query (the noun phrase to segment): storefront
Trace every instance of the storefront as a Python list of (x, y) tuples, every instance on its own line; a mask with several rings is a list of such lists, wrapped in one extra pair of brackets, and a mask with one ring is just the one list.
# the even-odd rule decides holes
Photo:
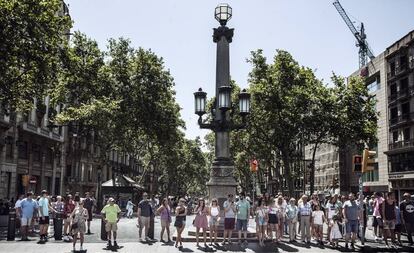
[(414, 195), (414, 171), (411, 173), (404, 173), (394, 174), (394, 173), (389, 175), (389, 179), (391, 183), (392, 189), (395, 193), (396, 197), (399, 201), (402, 200), (402, 197), (405, 192), (407, 192), (413, 195)]

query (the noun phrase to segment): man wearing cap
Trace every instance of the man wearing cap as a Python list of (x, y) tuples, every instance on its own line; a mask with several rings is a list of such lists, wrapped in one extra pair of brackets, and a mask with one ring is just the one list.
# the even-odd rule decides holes
[(117, 204), (115, 204), (115, 202), (113, 198), (109, 198), (108, 203), (102, 210), (101, 213), (105, 223), (105, 227), (107, 234), (107, 239), (108, 241), (107, 248), (110, 249), (112, 248), (111, 239), (111, 231), (113, 234), (114, 243), (113, 244), (114, 248), (118, 248), (117, 241), (116, 243), (117, 229), (117, 222), (118, 224), (120, 218), (121, 210)]
[(49, 209), (56, 211), (51, 207), (47, 191), (43, 190), (41, 193), (41, 197), (38, 202), (39, 208), (39, 215), (40, 221), (39, 219), (40, 229), (40, 239), (39, 243), (45, 243), (48, 239), (49, 216)]
[(401, 219), (402, 223), (405, 228), (407, 233), (407, 237), (410, 244), (412, 246), (414, 245), (413, 243), (412, 234), (414, 231), (414, 201), (412, 201), (411, 196), (407, 191), (404, 195), (404, 201), (401, 202), (400, 207), (400, 211), (402, 212)]

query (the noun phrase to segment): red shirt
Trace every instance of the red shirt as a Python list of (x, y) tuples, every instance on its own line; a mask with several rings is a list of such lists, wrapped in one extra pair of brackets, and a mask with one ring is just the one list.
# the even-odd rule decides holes
[(73, 200), (69, 200), (71, 201), (66, 202), (64, 206), (64, 213), (67, 217), (68, 216), (72, 213), (75, 208), (75, 204)]

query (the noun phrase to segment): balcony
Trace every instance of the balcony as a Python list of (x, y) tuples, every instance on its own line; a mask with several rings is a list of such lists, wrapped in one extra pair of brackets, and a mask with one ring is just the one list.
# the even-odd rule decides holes
[(400, 65), (401, 66), (394, 67), (396, 68), (387, 73), (387, 81), (391, 81), (400, 76), (403, 75), (408, 72), (408, 71), (413, 69), (414, 62), (413, 64), (412, 60), (408, 65), (408, 63)]
[(390, 128), (391, 127), (395, 127), (405, 123), (414, 122), (414, 112), (409, 113), (403, 114), (397, 117), (391, 118), (389, 121)]
[(403, 149), (408, 148), (413, 148), (414, 146), (414, 139), (410, 139), (408, 140), (400, 141), (392, 143), (389, 144), (389, 150)]
[(409, 86), (408, 88), (400, 90), (389, 95), (388, 98), (388, 102), (391, 103), (392, 103), (400, 99), (403, 99), (414, 95), (414, 86)]
[(52, 131), (50, 131), (47, 129), (39, 127), (30, 122), (21, 122), (20, 125), (23, 131), (26, 131), (33, 134), (37, 134), (38, 135), (55, 141), (62, 142), (63, 142), (64, 137), (60, 135), (55, 133)]

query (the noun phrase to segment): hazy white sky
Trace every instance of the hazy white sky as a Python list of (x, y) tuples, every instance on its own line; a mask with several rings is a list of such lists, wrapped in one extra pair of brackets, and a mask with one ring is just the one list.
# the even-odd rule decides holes
[[(214, 18), (214, 7), (223, 1), (209, 0), (66, 0), (69, 6), (71, 16), (74, 21), (74, 29), (85, 33), (90, 37), (98, 41), (100, 47), (105, 50), (107, 38), (129, 37), (134, 47), (150, 48), (164, 59), (166, 68), (170, 69), (171, 73), (175, 80), (177, 94), (176, 98), (182, 109), (181, 114), (186, 123), (186, 135), (190, 138), (205, 135), (206, 130), (200, 130), (197, 124), (197, 117), (194, 113), (193, 92), (202, 87), (210, 97), (214, 95), (216, 49), (212, 39), (213, 28), (219, 25)], [(261, 48), (270, 60), (277, 49), (288, 50), (300, 64), (315, 69), (318, 77), (328, 81), (332, 72), (346, 76), (358, 69), (358, 50), (355, 46), (355, 39), (334, 7), (331, 0), (227, 0), (233, 9), (233, 17), (227, 25), (236, 30), (230, 48), (230, 65), (231, 77), (242, 87), (248, 87), (247, 78), (251, 67), (246, 61), (251, 51)], [(364, 22), (368, 41), (376, 56), (395, 41), (414, 29), (414, 0), (342, 0), (341, 3), (353, 20)]]

